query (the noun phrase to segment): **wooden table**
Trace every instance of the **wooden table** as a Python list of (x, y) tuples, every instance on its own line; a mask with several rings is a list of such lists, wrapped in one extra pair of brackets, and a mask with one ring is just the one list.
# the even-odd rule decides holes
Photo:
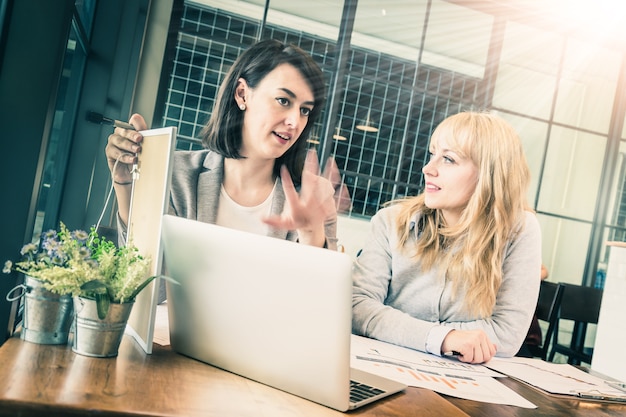
[[(177, 354), (168, 347), (155, 345), (153, 355), (146, 355), (130, 336), (124, 336), (118, 357), (105, 359), (85, 357), (72, 352), (69, 346), (46, 346), (25, 342), (15, 337), (8, 340), (0, 349), (0, 416), (156, 416), (252, 416), (256, 417), (313, 416), (340, 416), (342, 413)], [(607, 404), (551, 397), (506, 377), (504, 383), (537, 405), (539, 409), (524, 409), (516, 407), (490, 404), (442, 396), (429, 390), (409, 387), (406, 391), (347, 414), (358, 416), (476, 417), (481, 416), (554, 416), (626, 416), (626, 404)]]

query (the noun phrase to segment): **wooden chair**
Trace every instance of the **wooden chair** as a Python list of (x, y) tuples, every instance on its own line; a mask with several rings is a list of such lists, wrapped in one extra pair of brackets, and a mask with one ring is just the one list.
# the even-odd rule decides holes
[(541, 281), (537, 306), (535, 314), (538, 320), (548, 323), (547, 330), (544, 335), (540, 346), (530, 347), (530, 350), (534, 357), (539, 357), (544, 360), (547, 359), (550, 343), (553, 337), (555, 325), (562, 294), (562, 287), (560, 284), (547, 281)]
[[(578, 365), (582, 362), (591, 363), (593, 352), (593, 348), (584, 346), (586, 333), (588, 324), (597, 324), (599, 315), (600, 307), (603, 291), (596, 288), (571, 284), (561, 283), (561, 298), (558, 313), (554, 319), (552, 341), (552, 345), (549, 357), (549, 361), (553, 361), (555, 354), (558, 353), (568, 357), (568, 363)], [(559, 330), (559, 326), (562, 320), (567, 320), (573, 322), (572, 336), (569, 346), (558, 343)]]

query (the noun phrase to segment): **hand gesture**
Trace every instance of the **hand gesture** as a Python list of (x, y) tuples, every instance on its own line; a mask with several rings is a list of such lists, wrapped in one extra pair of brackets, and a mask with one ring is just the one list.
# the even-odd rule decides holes
[(265, 223), (277, 228), (287, 230), (298, 230), (299, 242), (320, 247), (324, 245), (325, 239), (324, 225), (327, 219), (336, 217), (336, 210), (334, 197), (334, 190), (330, 181), (319, 175), (319, 164), (315, 150), (310, 150), (307, 154), (303, 171), (300, 192), (297, 192), (290, 175), (285, 166), (281, 167), (281, 180), (286, 199), (285, 208), (281, 214), (264, 219)]

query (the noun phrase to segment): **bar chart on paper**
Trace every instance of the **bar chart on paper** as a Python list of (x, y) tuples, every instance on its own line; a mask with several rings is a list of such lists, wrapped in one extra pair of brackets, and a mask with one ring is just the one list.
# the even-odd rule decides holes
[(442, 374), (433, 372), (427, 372), (423, 370), (414, 370), (410, 369), (406, 371), (400, 368), (399, 372), (407, 372), (410, 378), (414, 378), (418, 383), (435, 384), (443, 384), (449, 388), (454, 390), (461, 389), (471, 389), (471, 387), (479, 387), (480, 384), (474, 378), (447, 373)]
[(356, 368), (402, 382), (410, 386), (425, 388), (447, 395), (479, 401), (492, 403), (513, 405), (526, 408), (535, 408), (535, 405), (531, 403), (493, 378), (503, 376), (483, 366), (466, 364), (453, 359), (447, 359), (374, 340), (353, 335), (351, 349), (352, 356), (351, 367)]

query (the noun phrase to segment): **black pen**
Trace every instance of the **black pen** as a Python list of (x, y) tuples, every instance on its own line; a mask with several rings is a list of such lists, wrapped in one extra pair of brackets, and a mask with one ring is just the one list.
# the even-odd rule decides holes
[(454, 356), (461, 356), (461, 353), (456, 351), (448, 351), (443, 353), (443, 356), (449, 357)]
[(87, 120), (93, 123), (110, 125), (130, 130), (136, 130), (133, 126), (125, 122), (118, 120), (106, 117), (99, 113), (91, 111), (87, 112)]

